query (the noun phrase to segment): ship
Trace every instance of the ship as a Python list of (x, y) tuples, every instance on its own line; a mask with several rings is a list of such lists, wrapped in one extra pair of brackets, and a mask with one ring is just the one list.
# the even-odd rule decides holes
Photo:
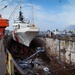
[(26, 46), (29, 46), (32, 40), (36, 37), (39, 32), (39, 28), (33, 24), (31, 24), (29, 19), (28, 18), (24, 18), (23, 14), (21, 10), (21, 8), (20, 6), (19, 16), (16, 21), (15, 19), (14, 22), (13, 27), (13, 31), (12, 35), (13, 33), (13, 38), (15, 41), (20, 43)]

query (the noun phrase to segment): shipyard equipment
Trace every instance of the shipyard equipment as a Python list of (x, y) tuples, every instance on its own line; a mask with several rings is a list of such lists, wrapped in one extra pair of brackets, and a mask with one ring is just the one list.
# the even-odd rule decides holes
[(3, 35), (4, 37), (5, 31), (5, 29), (8, 25), (9, 27), (9, 24), (8, 19), (3, 19), (1, 15), (0, 16), (0, 39)]

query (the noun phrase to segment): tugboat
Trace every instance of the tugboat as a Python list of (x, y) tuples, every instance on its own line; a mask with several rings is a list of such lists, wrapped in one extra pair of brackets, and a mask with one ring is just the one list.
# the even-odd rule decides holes
[(25, 18), (24, 19), (23, 14), (21, 10), (21, 6), (20, 9), (20, 10), (18, 19), (14, 21), (13, 28), (14, 29), (12, 35), (13, 33), (13, 39), (18, 42), (26, 46), (29, 46), (31, 42), (33, 39), (34, 38), (36, 37), (39, 32), (39, 28), (38, 28), (34, 25), (35, 24), (31, 25), (29, 20), (27, 19), (29, 18)]

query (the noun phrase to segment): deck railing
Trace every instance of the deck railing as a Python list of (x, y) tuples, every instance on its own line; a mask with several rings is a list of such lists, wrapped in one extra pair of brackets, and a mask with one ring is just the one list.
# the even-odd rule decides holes
[(26, 75), (25, 74), (23, 70), (16, 62), (9, 51), (7, 50), (6, 49), (7, 56), (7, 60), (8, 58), (7, 63), (6, 69), (9, 75), (15, 75), (14, 72), (14, 66), (16, 68), (18, 72), (22, 75)]

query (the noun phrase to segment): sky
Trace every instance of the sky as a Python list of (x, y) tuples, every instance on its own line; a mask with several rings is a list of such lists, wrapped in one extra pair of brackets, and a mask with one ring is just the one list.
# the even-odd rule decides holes
[[(22, 10), (24, 17), (28, 17), (30, 20), (31, 22), (32, 18), (32, 8), (31, 6), (35, 7), (34, 8), (34, 24), (38, 27), (39, 27), (41, 31), (52, 30), (53, 30), (57, 29), (62, 30), (69, 26), (74, 25), (75, 25), (75, 0), (0, 0), (0, 14), (2, 14), (2, 17), (5, 18), (9, 19), (10, 16), (17, 5), (19, 4), (19, 5), (14, 12), (9, 21), (10, 24), (8, 28), (7, 26), (7, 29), (12, 30), (13, 30), (13, 25), (14, 21), (18, 16), (18, 15), (20, 8), (19, 8), (21, 5), (22, 9)], [(5, 6), (8, 5), (8, 7), (4, 9), (2, 8)]]

